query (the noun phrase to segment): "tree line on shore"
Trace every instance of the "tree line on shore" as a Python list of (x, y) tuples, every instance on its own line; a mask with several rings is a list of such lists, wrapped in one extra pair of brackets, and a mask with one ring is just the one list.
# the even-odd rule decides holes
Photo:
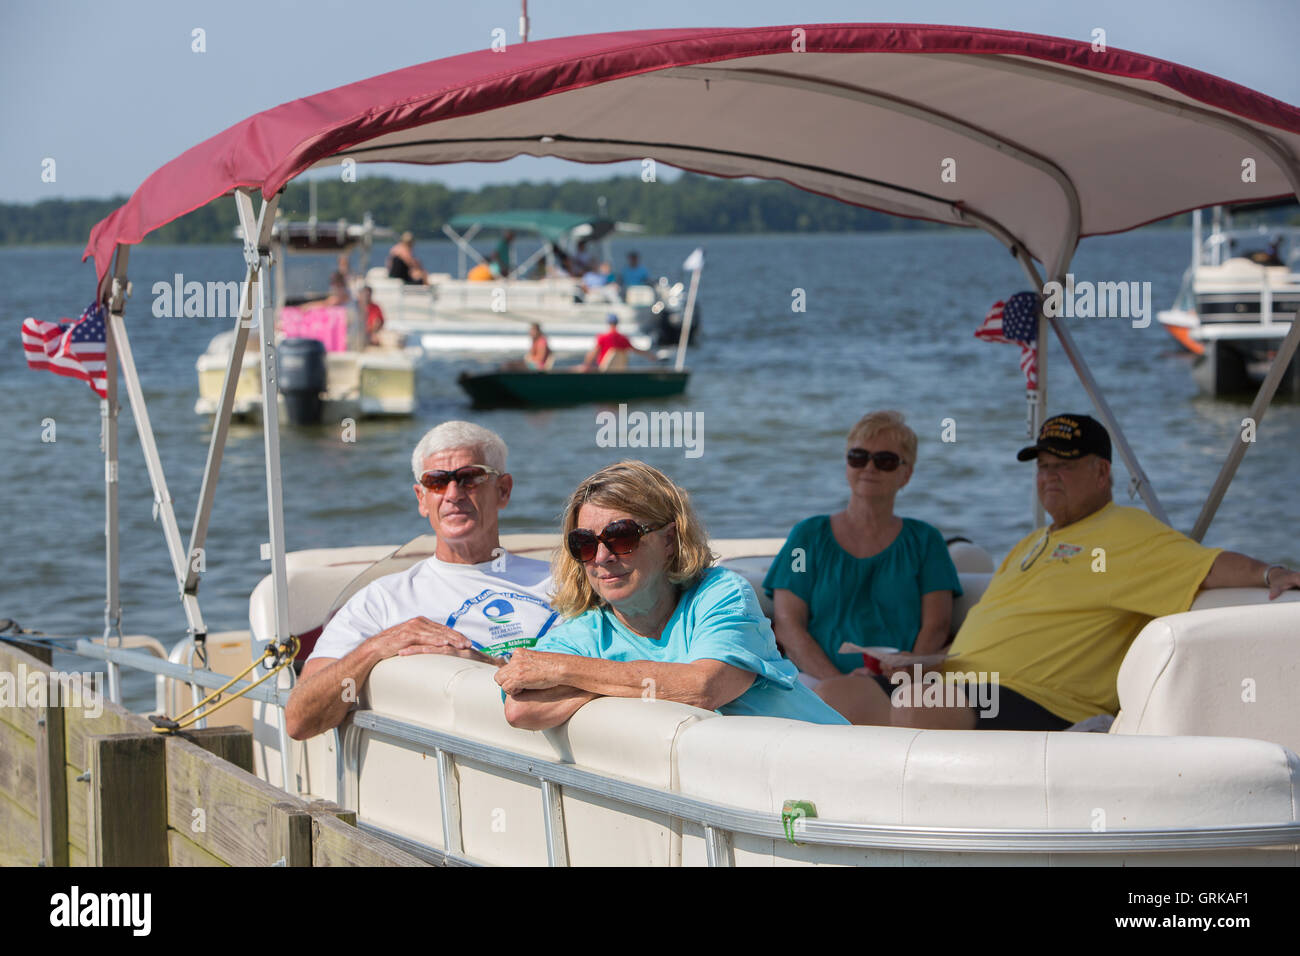
[[(442, 238), (441, 224), (459, 214), (517, 209), (540, 209), (605, 215), (616, 220), (641, 224), (649, 235), (669, 235), (852, 232), (945, 228), (936, 224), (892, 216), (812, 194), (780, 182), (723, 179), (685, 173), (670, 181), (645, 182), (637, 176), (620, 176), (599, 180), (575, 180), (489, 185), (474, 189), (451, 189), (439, 182), (420, 183), (384, 177), (362, 177), (353, 182), (317, 180), (317, 214), (322, 223), (344, 219), (359, 223), (368, 212), (377, 225), (414, 233), (418, 239)], [(52, 199), (29, 204), (0, 203), (0, 245), (85, 243), (92, 227), (127, 200), (121, 196), (108, 199)], [(231, 241), (237, 221), (233, 203), (225, 196), (151, 234), (148, 241), (159, 244), (217, 244)], [(281, 211), (292, 220), (307, 219), (310, 207), (308, 181), (291, 182), (281, 200)], [(1300, 219), (1292, 206), (1266, 218), (1282, 222)], [(1189, 227), (1190, 213), (1163, 221), (1166, 226)]]
[[(925, 228), (933, 224), (898, 218), (812, 194), (782, 183), (719, 179), (686, 173), (671, 181), (645, 182), (633, 175), (593, 181), (531, 182), (453, 190), (438, 182), (419, 183), (383, 177), (363, 177), (354, 182), (317, 180), (317, 217), (322, 221), (348, 220), (359, 223), (368, 211), (377, 225), (414, 232), (418, 239), (442, 238), (441, 225), (457, 214), (518, 209), (544, 209), (596, 215), (603, 207), (608, 218), (641, 224), (651, 235), (788, 232), (792, 233), (847, 232)], [(46, 200), (32, 204), (0, 204), (0, 245), (84, 243), (92, 227), (124, 202), (126, 196), (107, 199)], [(148, 239), (157, 244), (230, 243), (237, 221), (233, 203), (225, 196), (153, 233)], [(285, 216), (306, 220), (309, 210), (309, 183), (300, 180), (288, 186), (280, 204)]]

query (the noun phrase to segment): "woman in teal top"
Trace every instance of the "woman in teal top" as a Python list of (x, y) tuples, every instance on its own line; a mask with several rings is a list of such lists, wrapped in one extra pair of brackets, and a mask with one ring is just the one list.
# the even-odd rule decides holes
[[(773, 599), (775, 633), (778, 644), (820, 696), (855, 723), (890, 723), (876, 711), (888, 706), (888, 695), (878, 693), (861, 654), (839, 654), (841, 643), (898, 648), (901, 653), (923, 655), (939, 652), (948, 642), (954, 596), (962, 594), (957, 574), (939, 530), (924, 522), (894, 515), (894, 498), (910, 479), (916, 458), (916, 436), (896, 411), (868, 413), (848, 434), (846, 472), (851, 497), (844, 511), (808, 518), (796, 525), (769, 569), (762, 586)], [(900, 658), (885, 660), (886, 670), (905, 661)]]
[(771, 628), (750, 585), (737, 573), (713, 566), (705, 534), (685, 493), (659, 471), (637, 460), (611, 465), (582, 482), (566, 505), (563, 542), (552, 567), (557, 590), (551, 606), (567, 620), (551, 629), (532, 649), (517, 650), (495, 676), (506, 695), (506, 718), (513, 726), (542, 730), (559, 725), (595, 696), (614, 696), (672, 700), (731, 715), (783, 717), (839, 725), (848, 722), (797, 679), (795, 666), (781, 657)]

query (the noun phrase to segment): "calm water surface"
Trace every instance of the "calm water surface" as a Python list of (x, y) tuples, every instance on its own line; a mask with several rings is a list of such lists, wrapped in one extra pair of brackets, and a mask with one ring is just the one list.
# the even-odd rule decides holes
[[(914, 478), (899, 497), (898, 511), (974, 539), (1000, 558), (1029, 528), (1033, 467), (1013, 460), (1026, 438), (1023, 382), (1016, 347), (981, 343), (971, 335), (992, 303), (1026, 287), (1020, 269), (995, 241), (976, 234), (640, 238), (635, 244), (650, 271), (678, 276), (681, 262), (698, 243), (708, 251), (701, 293), (704, 335), (688, 359), (694, 373), (685, 397), (654, 407), (703, 414), (703, 455), (688, 459), (681, 448), (611, 449), (596, 446), (596, 406), (549, 411), (472, 411), (454, 379), (469, 359), (432, 360), (421, 370), (419, 414), (411, 421), (358, 423), (356, 443), (344, 443), (338, 427), (282, 431), (285, 525), (289, 549), (403, 542), (429, 528), (415, 510), (408, 462), (412, 447), (426, 429), (446, 419), (469, 418), (500, 433), (508, 444), (516, 491), (502, 518), (503, 532), (554, 531), (564, 498), (579, 479), (620, 456), (642, 457), (688, 488), (714, 537), (783, 536), (797, 519), (840, 508), (846, 498), (841, 453), (847, 428), (864, 412), (881, 406), (901, 409), (922, 439)], [(21, 318), (77, 315), (93, 294), (93, 273), (73, 248), (0, 249), (0, 312), (10, 332), (0, 362), (5, 408), (0, 433), (1, 616), (50, 633), (98, 636), (103, 626), (103, 490), (98, 402), (83, 383), (26, 370), (18, 336)], [(1177, 528), (1189, 530), (1248, 405), (1197, 396), (1187, 359), (1153, 318), (1171, 302), (1188, 259), (1189, 238), (1182, 232), (1152, 230), (1083, 241), (1072, 269), (1079, 279), (1150, 281), (1153, 321), (1145, 330), (1118, 319), (1072, 319), (1072, 329)], [(195, 415), (195, 359), (229, 319), (154, 319), (150, 309), (155, 281), (240, 279), (243, 259), (234, 246), (137, 248), (130, 263), (135, 289), (126, 321), (183, 537), (188, 539), (208, 443), (209, 422)], [(1206, 540), (1271, 561), (1300, 564), (1300, 406), (1278, 404), (1269, 412)], [(267, 536), (261, 432), (237, 426), (227, 444), (199, 598), (211, 631), (248, 628), (248, 595), (267, 570), (258, 549)], [(170, 646), (186, 633), (125, 392), (119, 443), (123, 632), (151, 634)], [(1089, 409), (1086, 396), (1054, 342), (1049, 361), (1052, 412)], [(455, 271), (455, 249), (431, 242), (416, 251), (430, 269)], [(146, 679), (128, 684), (137, 707), (153, 699)], [(1117, 462), (1117, 498), (1127, 504), (1127, 475)], [(941, 442), (942, 421), (956, 421), (956, 442)], [(791, 311), (795, 289), (806, 291), (806, 312)], [(42, 442), (44, 419), (54, 419), (57, 441)]]

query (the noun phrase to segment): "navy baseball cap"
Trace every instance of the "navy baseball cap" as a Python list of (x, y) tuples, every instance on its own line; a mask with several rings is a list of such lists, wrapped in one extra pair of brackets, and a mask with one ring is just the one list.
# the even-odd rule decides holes
[(1041, 450), (1065, 459), (1076, 459), (1089, 454), (1094, 454), (1108, 461), (1112, 461), (1112, 450), (1110, 436), (1103, 425), (1088, 415), (1062, 414), (1047, 419), (1041, 426), (1036, 443), (1020, 450), (1016, 455), (1019, 461), (1035, 460)]

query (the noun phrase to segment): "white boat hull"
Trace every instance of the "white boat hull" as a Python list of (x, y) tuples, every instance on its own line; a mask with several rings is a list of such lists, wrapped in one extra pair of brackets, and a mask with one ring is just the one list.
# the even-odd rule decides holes
[[(1110, 733), (966, 732), (813, 725), (791, 720), (728, 717), (667, 701), (601, 698), (582, 708), (565, 726), (542, 734), (508, 726), (490, 665), (431, 654), (386, 660), (373, 670), (359, 709), (340, 730), (292, 744), (290, 791), (355, 808), (360, 825), (430, 859), (516, 865), (610, 865), (925, 865), (929, 864), (1296, 865), (1297, 846), (1204, 846), (1212, 829), (1223, 845), (1242, 826), (1294, 826), (1300, 814), (1292, 796), (1300, 782), (1300, 705), (1291, 693), (1294, 633), (1300, 628), (1300, 598), (1261, 605), (1262, 588), (1202, 593), (1191, 612), (1153, 621), (1133, 643), (1119, 675), (1120, 713)], [(380, 546), (289, 553), (290, 630), (304, 634), (319, 624), (329, 606), (361, 583), (357, 576), (394, 549)], [(282, 787), (277, 710), (257, 703), (252, 718), (258, 774)], [(781, 540), (713, 541), (725, 563), (758, 580)], [(779, 831), (782, 805), (791, 799), (814, 803), (821, 836), (791, 843)], [(250, 610), (251, 644), (259, 649), (274, 617), (269, 577), (255, 590)], [(1245, 707), (1236, 688), (1217, 689), (1224, 669), (1255, 675), (1258, 702)], [(554, 535), (503, 538), (510, 551), (544, 558), (555, 545)], [(962, 570), (964, 594), (953, 627), (987, 584), (989, 572)], [(691, 820), (703, 804), (734, 821), (730, 838)], [(402, 560), (419, 560), (422, 538)], [(538, 776), (564, 781), (548, 791)]]

